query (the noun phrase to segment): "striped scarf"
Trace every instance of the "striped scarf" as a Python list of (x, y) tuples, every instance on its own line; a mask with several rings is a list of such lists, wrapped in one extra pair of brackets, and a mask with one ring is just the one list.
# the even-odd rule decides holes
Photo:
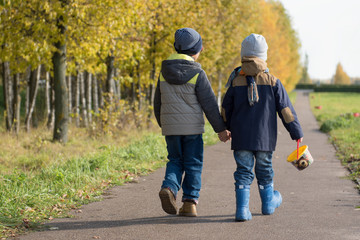
[(252, 106), (259, 101), (259, 97), (257, 87), (255, 80), (253, 76), (246, 76), (247, 83), (248, 87), (248, 97), (249, 105)]
[[(254, 77), (255, 76), (246, 76), (247, 83), (248, 87), (248, 97), (249, 105), (252, 106), (259, 101), (259, 97), (256, 83)], [(234, 70), (230, 75), (228, 79), (228, 81), (225, 86), (227, 89), (231, 85), (233, 80), (238, 74), (245, 75), (245, 73), (241, 71), (241, 67), (238, 67), (234, 69)], [(269, 71), (269, 69), (268, 68), (263, 72), (268, 73)]]

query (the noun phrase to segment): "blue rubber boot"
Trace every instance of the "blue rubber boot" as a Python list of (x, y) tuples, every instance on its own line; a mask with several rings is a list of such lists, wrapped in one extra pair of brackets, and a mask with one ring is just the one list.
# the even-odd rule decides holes
[(251, 220), (252, 216), (250, 211), (249, 208), (250, 188), (250, 186), (248, 185), (240, 185), (236, 190), (236, 211), (235, 220), (238, 221), (246, 221)]
[(270, 215), (274, 213), (275, 209), (279, 207), (281, 205), (282, 201), (282, 198), (281, 193), (273, 189), (273, 183), (270, 184), (266, 185), (259, 185), (259, 190), (262, 202), (262, 214), (266, 215)]

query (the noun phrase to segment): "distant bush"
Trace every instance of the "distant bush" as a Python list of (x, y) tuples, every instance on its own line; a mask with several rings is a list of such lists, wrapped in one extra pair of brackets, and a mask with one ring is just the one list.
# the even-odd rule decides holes
[(350, 127), (351, 124), (354, 118), (353, 114), (351, 113), (347, 113), (336, 117), (335, 118), (326, 120), (321, 126), (320, 129), (323, 132), (327, 133), (335, 129), (341, 128), (345, 128)]

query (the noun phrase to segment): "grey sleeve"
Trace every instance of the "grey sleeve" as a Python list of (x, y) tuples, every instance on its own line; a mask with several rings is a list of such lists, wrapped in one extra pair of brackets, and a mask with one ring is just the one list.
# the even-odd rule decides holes
[(161, 127), (160, 115), (161, 103), (161, 99), (160, 84), (160, 80), (158, 80), (155, 92), (154, 101), (154, 113), (159, 126)]
[(196, 84), (195, 89), (197, 98), (208, 120), (212, 126), (215, 132), (218, 133), (223, 131), (226, 130), (226, 127), (222, 117), (221, 117), (217, 103), (215, 95), (212, 89), (209, 81), (207, 77), (205, 72), (202, 70), (199, 74)]

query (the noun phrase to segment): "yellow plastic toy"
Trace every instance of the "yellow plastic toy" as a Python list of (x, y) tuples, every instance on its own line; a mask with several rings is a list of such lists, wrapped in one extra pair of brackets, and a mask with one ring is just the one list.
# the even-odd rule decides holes
[(311, 154), (310, 153), (307, 145), (301, 146), (299, 149), (299, 140), (297, 144), (297, 149), (290, 154), (287, 159), (287, 161), (292, 163), (298, 170), (302, 170), (306, 168), (312, 164), (314, 160)]

